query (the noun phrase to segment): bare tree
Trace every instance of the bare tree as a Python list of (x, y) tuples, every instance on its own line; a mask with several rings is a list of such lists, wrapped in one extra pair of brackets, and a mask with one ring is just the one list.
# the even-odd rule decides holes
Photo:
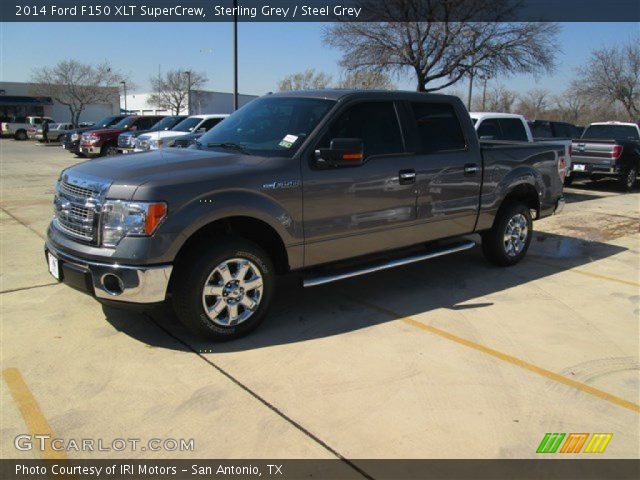
[[(534, 73), (553, 70), (557, 44), (558, 25), (554, 23), (504, 22), (504, 18), (515, 7), (512, 0), (440, 0), (436, 2), (421, 0), (362, 0), (358, 3), (364, 6), (369, 13), (389, 21), (379, 22), (340, 22), (327, 27), (322, 34), (326, 44), (343, 51), (342, 66), (349, 71), (371, 70), (402, 75), (408, 73), (415, 75), (418, 91), (426, 92), (439, 90), (457, 82), (466, 75), (481, 74), (494, 76), (500, 73)], [(411, 21), (417, 18), (427, 19), (419, 22)], [(478, 23), (477, 18), (486, 20)]]
[(583, 119), (583, 115), (589, 110), (589, 100), (571, 87), (564, 92), (556, 97), (555, 100), (556, 107), (560, 119), (574, 124), (578, 124)]
[(518, 99), (518, 94), (502, 85), (501, 85), (488, 89), (486, 96), (486, 110), (490, 111), (508, 113), (512, 112), (515, 104)]
[(369, 89), (381, 89), (390, 90), (395, 89), (395, 86), (388, 75), (382, 72), (372, 71), (354, 71), (350, 72), (346, 72), (338, 83), (338, 88)]
[(176, 115), (180, 114), (187, 105), (190, 91), (204, 85), (208, 80), (205, 74), (186, 69), (176, 69), (167, 71), (164, 75), (159, 75), (150, 79), (153, 92), (149, 97), (149, 103), (159, 108), (169, 110)]
[(331, 83), (332, 79), (331, 75), (322, 72), (318, 72), (314, 69), (309, 69), (303, 72), (298, 72), (287, 76), (278, 82), (278, 90), (281, 91), (302, 90), (319, 89), (326, 88)]
[(610, 102), (620, 102), (624, 108), (630, 120), (638, 120), (640, 116), (640, 36), (631, 39), (627, 44), (601, 48), (593, 51), (587, 64), (577, 69), (579, 79), (573, 84), (577, 91), (594, 101), (604, 99)]
[(96, 66), (81, 63), (74, 60), (64, 60), (51, 67), (44, 67), (34, 71), (30, 79), (34, 83), (32, 90), (35, 95), (51, 97), (57, 102), (69, 108), (72, 123), (77, 127), (80, 116), (87, 106), (91, 104), (111, 104), (114, 98), (119, 98), (119, 83), (125, 78), (120, 74), (112, 70), (109, 64), (105, 62)]
[(541, 118), (549, 109), (549, 101), (552, 94), (547, 90), (538, 88), (529, 91), (520, 98), (518, 109), (521, 114), (528, 118), (532, 119)]

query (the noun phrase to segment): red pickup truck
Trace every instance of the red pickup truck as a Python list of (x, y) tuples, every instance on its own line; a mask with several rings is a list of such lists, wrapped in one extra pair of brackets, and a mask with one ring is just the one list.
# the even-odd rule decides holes
[(88, 157), (107, 156), (119, 154), (117, 144), (118, 136), (125, 131), (146, 130), (150, 129), (153, 125), (164, 118), (164, 116), (128, 116), (113, 126), (108, 128), (88, 131), (82, 134), (80, 142), (80, 153)]

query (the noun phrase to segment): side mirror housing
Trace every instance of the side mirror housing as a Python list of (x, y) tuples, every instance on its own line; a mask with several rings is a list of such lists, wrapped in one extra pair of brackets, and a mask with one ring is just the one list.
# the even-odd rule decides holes
[(319, 149), (315, 151), (315, 156), (316, 162), (319, 166), (342, 167), (362, 165), (364, 161), (363, 148), (363, 144), (362, 139), (350, 138), (336, 138), (330, 141), (330, 148), (326, 149)]

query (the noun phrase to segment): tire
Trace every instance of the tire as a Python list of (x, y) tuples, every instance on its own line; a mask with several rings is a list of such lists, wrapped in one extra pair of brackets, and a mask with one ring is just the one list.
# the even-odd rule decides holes
[(64, 138), (65, 136), (66, 135), (62, 134), (57, 137), (57, 142), (62, 143), (64, 142)]
[(113, 144), (106, 144), (101, 148), (101, 152), (100, 156), (114, 156), (118, 154), (117, 146)]
[(26, 131), (22, 130), (20, 130), (16, 132), (14, 136), (15, 140), (20, 141), (28, 140), (27, 139), (28, 137)]
[[(482, 247), (485, 258), (493, 264), (501, 266), (513, 266), (522, 260), (526, 254), (530, 245), (533, 233), (531, 212), (527, 206), (519, 202), (514, 202), (506, 205), (501, 208), (491, 230), (482, 233)], [(511, 241), (507, 243), (506, 238), (508, 230), (512, 232)]]
[[(272, 261), (266, 252), (259, 246), (245, 239), (234, 237), (222, 237), (199, 245), (175, 266), (173, 284), (173, 303), (175, 312), (182, 323), (192, 332), (213, 341), (225, 341), (235, 339), (247, 334), (256, 328), (266, 316), (273, 294), (275, 283), (275, 272)], [(242, 279), (240, 279), (239, 269), (242, 264), (249, 265)], [(260, 276), (262, 286), (245, 290), (241, 288), (260, 284)], [(255, 303), (254, 309), (248, 309), (245, 305)], [(227, 265), (225, 277), (220, 273), (225, 270), (223, 265)], [(205, 289), (208, 285), (210, 294), (205, 294)], [(234, 305), (236, 316), (235, 322), (233, 319)]]
[(566, 176), (564, 182), (564, 186), (570, 187), (573, 182), (574, 178), (573, 176)]
[(619, 184), (623, 191), (628, 192), (633, 190), (637, 184), (637, 180), (638, 170), (636, 166), (628, 166), (622, 170), (621, 174), (618, 179)]

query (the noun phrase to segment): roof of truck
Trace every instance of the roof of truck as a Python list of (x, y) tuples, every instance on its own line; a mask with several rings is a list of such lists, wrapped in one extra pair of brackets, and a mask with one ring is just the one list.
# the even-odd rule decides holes
[(320, 89), (318, 90), (310, 90), (288, 91), (266, 94), (274, 96), (287, 97), (319, 98), (333, 100), (339, 100), (348, 97), (373, 97), (384, 98), (389, 97), (394, 98), (403, 97), (401, 98), (438, 99), (449, 98), (458, 100), (458, 97), (449, 95), (439, 94), (424, 93), (412, 91), (392, 90), (374, 90), (352, 89)]
[(469, 114), (471, 118), (475, 118), (479, 119), (482, 118), (514, 118), (523, 119), (524, 117), (519, 114), (506, 113), (496, 112), (470, 112)]

